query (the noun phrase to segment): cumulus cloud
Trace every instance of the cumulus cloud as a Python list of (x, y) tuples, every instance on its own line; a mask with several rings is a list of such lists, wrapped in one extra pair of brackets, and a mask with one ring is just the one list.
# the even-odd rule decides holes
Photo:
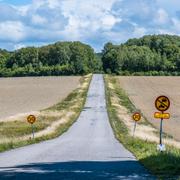
[(158, 9), (157, 14), (156, 14), (154, 22), (155, 22), (155, 25), (164, 26), (166, 27), (168, 25), (173, 25), (172, 22), (172, 20), (169, 16), (167, 12), (163, 9)]
[(0, 25), (0, 41), (13, 42), (23, 41), (26, 36), (26, 27), (24, 27), (24, 26), (21, 22), (17, 21), (4, 21), (6, 22), (1, 22)]
[(2, 4), (1, 6), (0, 4), (0, 21), (3, 22), (1, 21), (12, 20), (17, 20), (21, 17), (20, 16), (17, 10), (11, 6), (6, 4)]
[(48, 22), (49, 21), (45, 18), (37, 14), (33, 14), (35, 15), (32, 15), (31, 20), (32, 20), (32, 24), (37, 25), (42, 25), (40, 26), (47, 24)]
[[(114, 15), (121, 18), (123, 20), (119, 23), (115, 24), (115, 25), (110, 33), (114, 36), (115, 31), (117, 35), (120, 31), (121, 32), (128, 38), (121, 38), (126, 40), (130, 37), (132, 38), (136, 37), (140, 37), (147, 34), (159, 34), (163, 33), (172, 34), (180, 34), (180, 29), (178, 29), (178, 23), (177, 21), (171, 13), (167, 11), (165, 7), (167, 7), (159, 0), (133, 0), (135, 1), (129, 0), (120, 0), (115, 2), (112, 8), (112, 11)], [(119, 38), (115, 40), (113, 41), (120, 41)], [(163, 2), (167, 3), (166, 1)], [(177, 0), (176, 3), (178, 3)]]
[(92, 45), (96, 50), (100, 50), (105, 42), (110, 41), (116, 43), (120, 43), (125, 41), (129, 38), (138, 37), (148, 34), (166, 33), (173, 34), (180, 34), (180, 10), (178, 10), (176, 5), (180, 1), (174, 0), (176, 13), (172, 13), (167, 7), (170, 1), (164, 0), (107, 0), (109, 1), (101, 0), (91, 0), (87, 1), (81, 0), (34, 0), (30, 3), (25, 5), (16, 5), (1, 3), (0, 1), (0, 43), (1, 47), (11, 49), (34, 44), (35, 45), (44, 44), (61, 40), (79, 40)]

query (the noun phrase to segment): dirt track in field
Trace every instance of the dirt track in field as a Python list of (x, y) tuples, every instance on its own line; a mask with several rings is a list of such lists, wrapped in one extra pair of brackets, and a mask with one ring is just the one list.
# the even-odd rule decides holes
[(24, 77), (22, 78), (0, 78), (0, 118), (1, 120), (7, 117), (15, 115), (15, 114), (24, 113), (35, 111), (45, 108), (46, 108), (60, 101), (67, 96), (70, 92), (78, 87), (79, 83), (80, 77)]
[(170, 108), (167, 112), (171, 113), (171, 118), (168, 120), (164, 120), (164, 125), (163, 123), (164, 131), (173, 136), (174, 139), (180, 140), (180, 129), (179, 131), (180, 125), (180, 77), (117, 77), (119, 78), (120, 86), (121, 87), (128, 93), (129, 97), (133, 103), (145, 116), (155, 127), (159, 128), (159, 121), (158, 119), (154, 119), (154, 112), (158, 112), (157, 111), (154, 104), (155, 99), (160, 95), (164, 95), (168, 96), (171, 102), (171, 104)]

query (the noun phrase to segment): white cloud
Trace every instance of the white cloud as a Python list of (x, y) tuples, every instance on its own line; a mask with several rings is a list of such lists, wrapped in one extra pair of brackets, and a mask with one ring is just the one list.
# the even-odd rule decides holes
[(106, 29), (110, 29), (114, 26), (116, 22), (120, 22), (121, 21), (119, 18), (119, 20), (114, 17), (115, 16), (109, 15), (108, 15), (104, 16), (104, 18), (102, 20), (102, 24)]
[[(120, 43), (125, 41), (129, 38), (138, 37), (148, 34), (161, 33), (166, 32), (174, 34), (180, 34), (180, 20), (172, 15), (165, 4), (169, 4), (168, 0), (97, 0), (91, 0), (87, 1), (81, 0), (33, 0), (31, 4), (20, 6), (14, 6), (0, 3), (0, 40), (7, 43), (2, 45), (6, 48), (9, 44), (9, 48), (15, 47), (20, 47), (21, 45), (36, 44), (47, 44), (48, 42), (52, 42), (60, 40), (79, 40), (91, 44), (96, 48), (102, 47), (104, 42), (109, 41)], [(180, 1), (174, 0), (171, 1), (178, 3)], [(176, 11), (179, 8), (175, 7)]]
[(172, 19), (174, 25), (173, 28), (176, 34), (180, 35), (180, 20), (179, 20), (175, 18)]
[(26, 46), (27, 45), (23, 44), (19, 43), (21, 44), (15, 44), (13, 49), (16, 50), (26, 47)]
[(167, 12), (163, 9), (158, 9), (155, 20), (155, 24), (156, 23), (159, 25), (163, 25), (169, 23), (171, 21)]
[(180, 10), (180, 1), (178, 0), (157, 0), (157, 2), (158, 6), (167, 11), (170, 16), (173, 16), (176, 12), (176, 11)]
[(111, 10), (111, 8), (113, 4), (116, 0), (103, 1), (104, 0), (95, 1), (93, 0), (86, 2), (82, 0), (78, 0), (74, 1), (75, 0), (70, 0), (68, 1), (62, 1), (62, 12), (64, 16), (68, 18), (68, 23), (63, 33), (63, 34), (68, 40), (72, 37), (72, 40), (80, 40), (85, 41), (96, 34), (101, 31), (106, 31), (111, 29), (116, 22), (120, 20), (115, 18), (117, 17), (112, 15)]
[(21, 17), (25, 17), (26, 16), (29, 9), (30, 9), (31, 5), (24, 5), (22, 6), (12, 6), (16, 11), (17, 12), (18, 12)]
[(26, 28), (21, 22), (17, 21), (4, 21), (6, 22), (1, 22), (0, 25), (0, 40), (2, 41), (6, 41), (15, 42), (22, 41), (26, 36)]
[(36, 14), (35, 14), (33, 15), (32, 16), (32, 22), (33, 24), (42, 25), (46, 23), (47, 23), (47, 19)]
[(146, 34), (146, 29), (142, 27), (135, 27), (135, 29), (133, 33), (133, 36), (136, 37), (140, 37)]

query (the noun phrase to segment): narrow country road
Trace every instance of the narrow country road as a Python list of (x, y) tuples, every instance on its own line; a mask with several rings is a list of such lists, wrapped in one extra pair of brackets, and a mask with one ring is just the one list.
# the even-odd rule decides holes
[(115, 138), (112, 130), (110, 126), (106, 108), (103, 75), (94, 75), (89, 89), (86, 104), (77, 122), (65, 133), (62, 136), (55, 139), (13, 150), (4, 153), (0, 153), (0, 180), (8, 179), (17, 180), (48, 180), (52, 179), (63, 180), (87, 180), (91, 179), (95, 180), (104, 179), (141, 179), (154, 179), (145, 169), (145, 168), (138, 163), (133, 155), (122, 146)]

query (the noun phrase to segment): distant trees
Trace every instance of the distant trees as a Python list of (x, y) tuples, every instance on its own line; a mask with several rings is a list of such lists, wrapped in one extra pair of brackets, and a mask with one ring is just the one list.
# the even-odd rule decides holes
[(93, 72), (101, 72), (124, 75), (180, 75), (180, 36), (162, 35), (150, 35), (137, 39), (129, 39), (126, 43), (119, 45), (114, 45), (110, 43), (105, 44), (102, 53), (94, 53), (94, 50), (90, 46), (77, 41), (78, 42), (61, 42), (37, 48), (33, 47), (22, 48), (13, 52), (9, 52), (5, 50), (0, 50), (0, 76), (39, 76), (62, 75), (81, 75)]
[(129, 39), (126, 43), (119, 45), (114, 45), (111, 43), (107, 43), (104, 47), (102, 56), (103, 68), (106, 73), (125, 74), (132, 74), (141, 75), (145, 74), (150, 75), (159, 75), (157, 74), (164, 75), (173, 74), (177, 75), (180, 71), (180, 36), (160, 35), (153, 35), (151, 36), (145, 36), (139, 39)]
[(6, 51), (0, 51), (0, 76), (35, 76), (64, 75), (80, 75), (85, 74), (96, 71), (97, 69), (101, 69), (101, 65), (100, 60), (96, 57), (93, 49), (88, 45), (84, 44), (80, 42), (58, 42), (52, 45), (44, 46), (39, 48), (31, 47), (23, 48), (10, 53)]

